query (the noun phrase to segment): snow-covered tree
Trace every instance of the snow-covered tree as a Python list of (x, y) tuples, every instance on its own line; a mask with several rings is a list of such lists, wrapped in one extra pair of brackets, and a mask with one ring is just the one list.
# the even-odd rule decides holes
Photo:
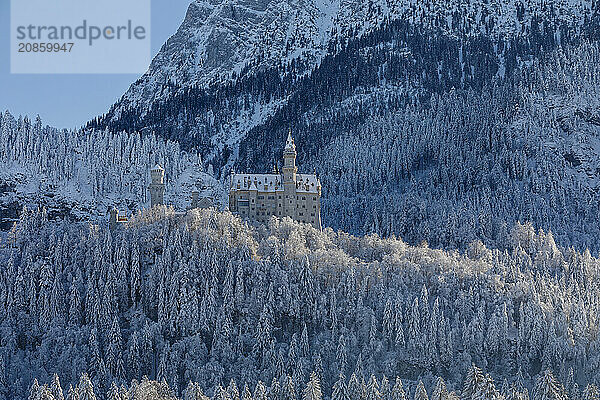
[(545, 370), (540, 374), (536, 380), (535, 384), (533, 400), (566, 400), (567, 398), (565, 391), (562, 385), (555, 380), (553, 373), (549, 370)]
[(322, 395), (320, 382), (315, 372), (313, 371), (310, 376), (310, 378), (306, 385), (306, 386), (303, 392), (302, 400), (322, 400), (323, 396)]

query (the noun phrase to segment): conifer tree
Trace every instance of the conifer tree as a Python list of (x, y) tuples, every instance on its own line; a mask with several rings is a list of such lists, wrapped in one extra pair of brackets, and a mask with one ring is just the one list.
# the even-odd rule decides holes
[(141, 364), (141, 355), (139, 341), (137, 332), (135, 332), (131, 335), (129, 348), (127, 353), (128, 357), (128, 367), (129, 373), (131, 377), (136, 379), (140, 378), (142, 365)]
[(391, 390), (388, 378), (384, 375), (383, 376), (381, 382), (380, 388), (380, 392), (383, 399), (384, 400), (390, 400), (391, 394)]
[(268, 400), (267, 397), (267, 391), (264, 385), (261, 381), (258, 381), (254, 391), (253, 398), (255, 400)]
[(77, 395), (78, 393), (79, 400), (96, 400), (96, 397), (92, 383), (88, 375), (84, 373), (81, 376), (77, 390)]
[(472, 365), (467, 372), (463, 386), (461, 397), (464, 400), (473, 400), (480, 391), (482, 386), (484, 385), (485, 377), (480, 369), (473, 364)]
[(121, 394), (119, 389), (113, 380), (107, 396), (107, 400), (121, 400)]
[(420, 379), (415, 390), (414, 400), (428, 400), (428, 397), (427, 392), (422, 381)]
[(557, 382), (554, 376), (550, 370), (545, 370), (538, 376), (535, 383), (534, 394), (534, 400), (568, 400), (564, 389), (561, 384)]
[(235, 381), (231, 379), (228, 387), (227, 388), (227, 393), (230, 399), (233, 400), (240, 400), (240, 396), (238, 388)]
[(90, 357), (89, 366), (90, 370), (96, 372), (100, 371), (101, 355), (99, 345), (97, 338), (97, 333), (96, 328), (92, 328), (90, 332), (89, 341), (89, 351)]
[(338, 339), (337, 351), (336, 352), (336, 357), (338, 364), (338, 370), (340, 374), (343, 374), (346, 368), (347, 362), (347, 357), (346, 342), (345, 338), (343, 334), (341, 334)]
[(242, 393), (241, 399), (244, 400), (251, 400), (252, 398), (252, 394), (247, 384), (245, 382), (244, 387)]
[(433, 400), (446, 400), (448, 395), (448, 391), (446, 387), (446, 385), (444, 381), (441, 377), (438, 377), (430, 399)]
[(203, 400), (206, 398), (203, 393), (202, 391), (199, 383), (190, 381), (186, 387), (183, 392), (183, 400)]
[(313, 371), (310, 376), (310, 378), (303, 392), (302, 400), (322, 400), (321, 386), (318, 378), (315, 372)]
[(68, 389), (66, 400), (79, 400), (79, 396), (78, 394), (77, 387), (75, 387), (74, 389), (72, 385), (69, 385), (69, 391)]
[(121, 332), (117, 318), (114, 318), (109, 334), (109, 342), (106, 357), (107, 366), (112, 376), (120, 380), (124, 379), (124, 365), (122, 351), (122, 339)]
[(217, 385), (217, 386), (214, 391), (214, 393), (213, 400), (230, 400), (229, 395), (225, 389), (220, 385)]
[(332, 390), (332, 394), (331, 396), (332, 400), (350, 400), (350, 399), (346, 384), (346, 380), (343, 374), (340, 373), (337, 380), (334, 384)]
[(358, 379), (356, 373), (353, 373), (350, 378), (347, 387), (348, 394), (350, 399), (362, 399), (366, 396), (364, 396), (364, 391), (362, 387), (361, 383)]
[(600, 400), (600, 391), (599, 391), (597, 386), (593, 384), (588, 384), (584, 390), (582, 399), (585, 400)]
[(50, 388), (51, 393), (54, 400), (64, 400), (63, 390), (62, 389), (58, 375), (56, 373), (53, 375), (52, 382)]
[(486, 374), (483, 383), (479, 386), (477, 391), (474, 397), (478, 399), (491, 400), (498, 400), (502, 399), (502, 397), (495, 387), (494, 381), (489, 374)]
[(284, 385), (282, 387), (282, 400), (296, 400), (297, 398), (296, 393), (295, 384), (292, 377), (288, 375), (285, 379), (284, 381)]
[(29, 390), (29, 395), (28, 399), (31, 400), (37, 400), (40, 392), (40, 386), (36, 378), (34, 378), (34, 380)]
[(366, 399), (369, 400), (383, 400), (383, 396), (380, 391), (378, 383), (374, 375), (371, 375), (368, 382), (366, 390)]

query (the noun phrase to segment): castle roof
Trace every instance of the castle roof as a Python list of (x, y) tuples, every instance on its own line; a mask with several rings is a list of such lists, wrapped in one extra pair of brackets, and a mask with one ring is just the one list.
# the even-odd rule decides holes
[(153, 171), (164, 171), (164, 167), (163, 169), (158, 163), (150, 170)]
[[(256, 190), (260, 192), (284, 192), (283, 181), (283, 175), (279, 174), (236, 174), (238, 173), (232, 175), (230, 190)], [(296, 174), (297, 179), (296, 190), (299, 193), (318, 193), (318, 188), (320, 187), (320, 183), (318, 179), (315, 175), (307, 174)]]

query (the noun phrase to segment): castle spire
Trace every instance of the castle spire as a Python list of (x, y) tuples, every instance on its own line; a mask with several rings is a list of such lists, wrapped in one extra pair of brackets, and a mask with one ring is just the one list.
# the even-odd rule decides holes
[(284, 177), (284, 182), (296, 183), (296, 178), (297, 168), (295, 163), (297, 154), (295, 145), (290, 130), (286, 142), (285, 148), (283, 154), (284, 163), (282, 168)]
[(294, 150), (295, 152), (295, 144), (293, 139), (291, 135), (291, 128), (288, 133), (287, 139), (286, 141), (285, 150)]

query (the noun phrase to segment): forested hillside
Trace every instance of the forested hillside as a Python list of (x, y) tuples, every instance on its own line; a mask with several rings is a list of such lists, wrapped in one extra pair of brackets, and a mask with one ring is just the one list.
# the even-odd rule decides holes
[[(324, 198), (324, 219), (329, 226), (388, 235), (396, 233), (413, 244), (426, 239), (432, 246), (463, 247), (474, 239), (482, 239), (491, 247), (506, 248), (510, 227), (517, 221), (529, 221), (554, 233), (559, 242), (597, 251), (600, 237), (597, 214), (600, 207), (600, 75), (600, 53), (598, 44), (588, 44), (562, 49), (545, 58), (509, 81), (498, 83), (478, 91), (454, 91), (433, 97), (427, 110), (414, 105), (395, 112), (384, 110), (367, 118), (366, 122), (347, 127), (345, 132), (321, 149), (305, 168), (315, 167), (321, 174)], [(378, 96), (372, 95), (364, 103), (379, 103)]]
[[(330, 392), (321, 386), (318, 374), (313, 371), (305, 385), (300, 385), (302, 389), (298, 394), (290, 376), (274, 379), (269, 387), (259, 380), (253, 390), (246, 384), (240, 386), (233, 380), (226, 386), (218, 385), (214, 388), (212, 397), (206, 396), (197, 382), (190, 382), (182, 392), (181, 400), (320, 400), (324, 399), (343, 400), (371, 399), (378, 400), (406, 400), (412, 398), (416, 400), (491, 400), (505, 399), (510, 400), (526, 400), (530, 398), (528, 390), (519, 382), (514, 383), (508, 388), (506, 380), (499, 390), (492, 377), (473, 365), (466, 374), (461, 397), (448, 388), (442, 377), (437, 378), (429, 393), (423, 381), (419, 380), (414, 389), (414, 394), (403, 382), (401, 378), (390, 380), (384, 376), (379, 380), (373, 374), (367, 379), (354, 373), (348, 380), (341, 374)], [(175, 400), (177, 397), (166, 381), (159, 382), (143, 377), (141, 381), (132, 380), (130, 387), (123, 385), (119, 386), (113, 382), (106, 395), (108, 400)], [(563, 385), (558, 382), (550, 370), (546, 370), (536, 380), (532, 397), (538, 400), (565, 400), (569, 399)], [(40, 385), (36, 379), (32, 385), (30, 397), (48, 400), (64, 399), (64, 392), (58, 376), (54, 375), (51, 383)], [(67, 400), (95, 399), (94, 385), (87, 374), (82, 374), (78, 384), (74, 386), (70, 385), (67, 394)], [(597, 385), (588, 384), (582, 392), (581, 400), (597, 400), (600, 396)]]
[(251, 226), (228, 213), (196, 209), (183, 216), (160, 207), (143, 213), (112, 234), (104, 225), (47, 221), (45, 211), (25, 212), (0, 249), (0, 319), (0, 393), (7, 398), (25, 398), (34, 378), (49, 383), (56, 372), (64, 385), (76, 385), (82, 373), (88, 372), (97, 394), (107, 393), (113, 381), (119, 386), (143, 376), (165, 382), (177, 396), (193, 381), (207, 394), (233, 379), (254, 389), (259, 380), (266, 383), (278, 379), (299, 395), (314, 370), (327, 397), (342, 373), (350, 386), (370, 381), (371, 373), (379, 379), (400, 377), (411, 392), (420, 378), (431, 392), (436, 376), (442, 377), (450, 390), (459, 391), (473, 362), (492, 376), (499, 385), (534, 389), (534, 381), (547, 369), (554, 371), (571, 399), (578, 399), (588, 383), (598, 383), (600, 360), (598, 325), (600, 290), (600, 259), (556, 246), (552, 234), (534, 231), (531, 225), (515, 225), (507, 251), (487, 249), (481, 242), (472, 242), (465, 253), (411, 246), (396, 238), (383, 239), (375, 235), (358, 237), (326, 229), (322, 232), (287, 219)]
[(39, 117), (33, 122), (26, 118), (15, 119), (8, 111), (0, 115), (0, 161), (3, 167), (0, 172), (0, 230), (10, 229), (24, 206), (34, 207), (45, 206), (51, 219), (86, 220), (105, 219), (107, 208), (117, 206), (123, 214), (135, 212), (149, 204), (148, 185), (150, 181), (150, 169), (159, 162), (166, 170), (166, 201), (183, 209), (189, 206), (191, 192), (216, 183), (213, 178), (205, 173), (199, 155), (182, 151), (177, 143), (152, 135), (140, 135), (92, 130), (60, 130), (44, 125)]
[[(149, 71), (108, 113), (91, 122), (90, 126), (162, 135), (198, 152), (224, 181), (231, 169), (269, 173), (274, 160), (279, 160), (285, 136), (290, 128), (298, 145), (300, 170), (317, 171), (323, 183), (323, 224), (355, 234), (397, 235), (413, 245), (425, 240), (433, 247), (462, 248), (477, 238), (492, 247), (506, 248), (510, 227), (517, 221), (531, 221), (535, 227), (553, 231), (562, 245), (599, 251), (600, 228), (597, 221), (600, 150), (598, 102), (598, 4), (594, 2), (537, 1), (437, 2), (422, 0), (412, 2), (340, 2), (327, 41), (315, 44), (310, 29), (296, 32), (313, 39), (307, 46), (314, 57), (291, 57), (278, 42), (298, 44), (295, 33), (281, 36), (273, 48), (252, 42), (256, 48), (283, 54), (248, 57), (244, 68), (231, 71), (183, 64), (174, 74), (188, 79), (165, 79), (164, 70), (173, 70), (168, 54), (187, 55), (197, 43), (191, 32), (208, 29), (205, 23), (188, 17), (175, 37), (184, 50), (176, 54), (172, 45), (165, 47)], [(220, 14), (219, 24), (231, 24), (245, 32), (254, 29), (253, 23), (241, 26)], [(309, 2), (290, 6), (312, 9)], [(145, 91), (160, 94), (149, 98)]]

